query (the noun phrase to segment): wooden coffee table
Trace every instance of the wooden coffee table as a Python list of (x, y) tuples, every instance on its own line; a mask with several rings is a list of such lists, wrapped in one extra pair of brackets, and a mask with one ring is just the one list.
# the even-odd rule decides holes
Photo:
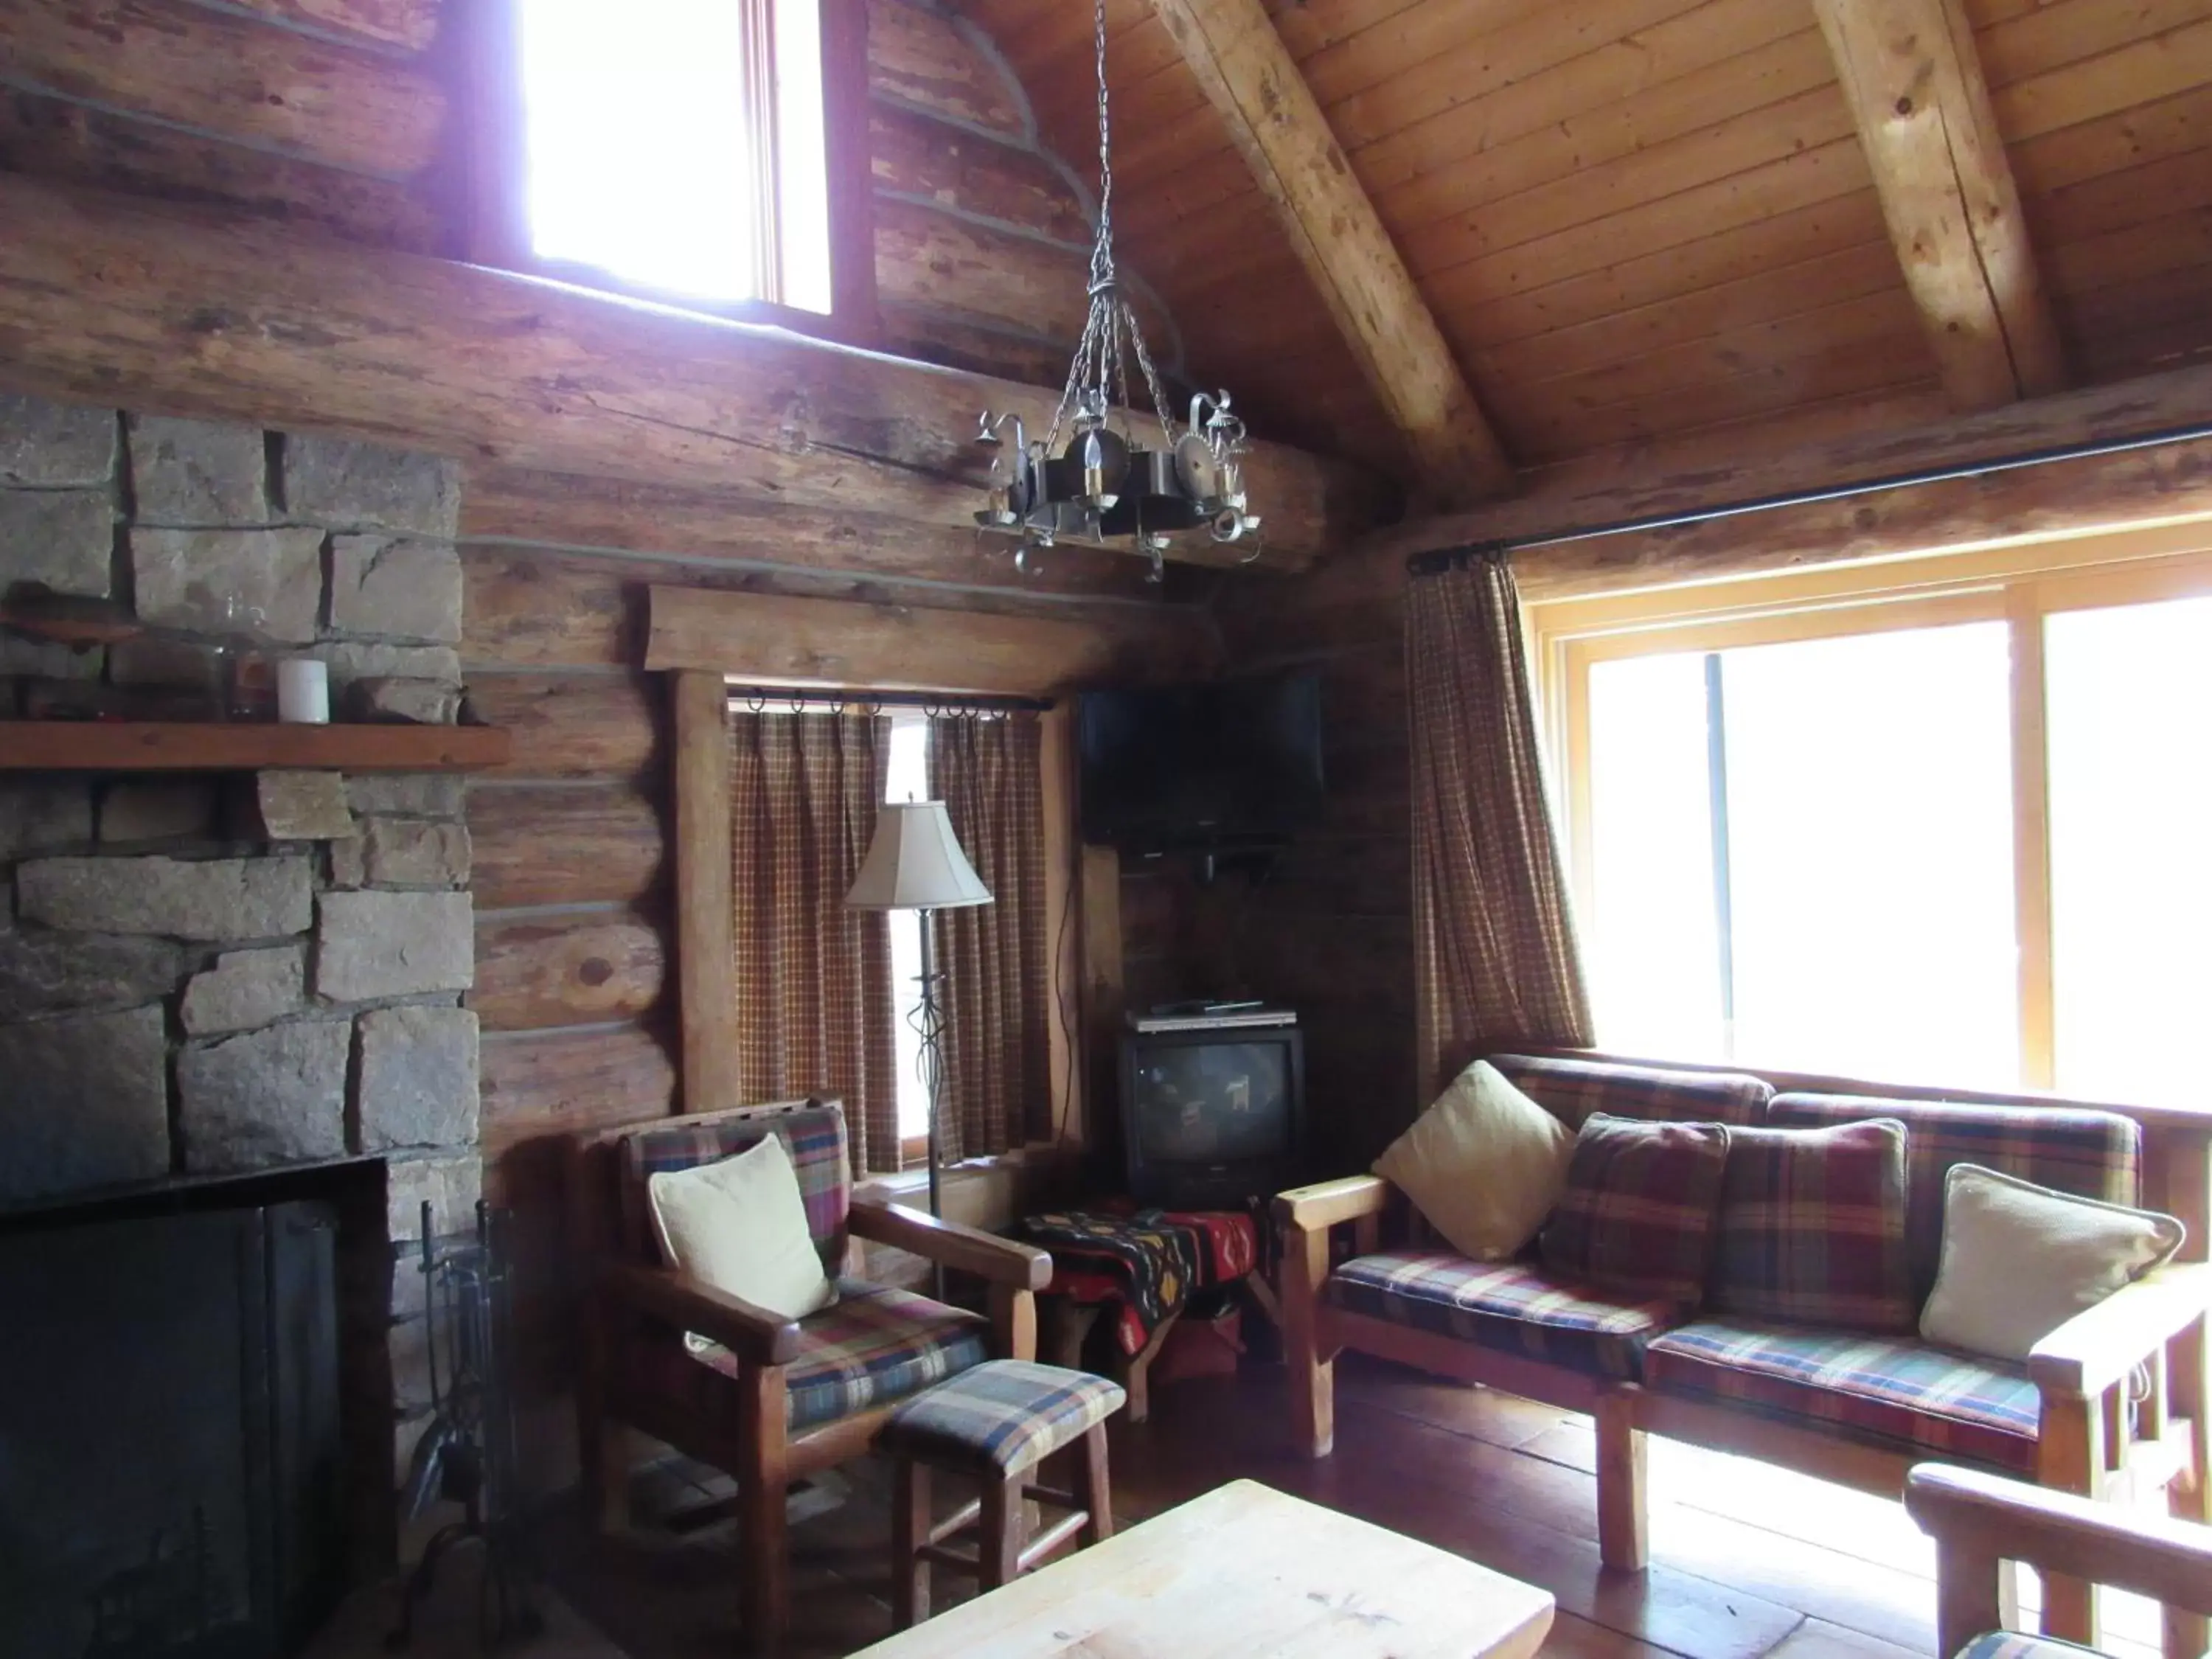
[(1552, 1595), (1424, 1543), (1247, 1480), (1237, 1480), (863, 1651), (856, 1659), (1023, 1659), (1076, 1651), (1112, 1653), (1118, 1659), (1227, 1659), (1227, 1656), (1304, 1656), (1331, 1659), (1530, 1659), (1553, 1621)]

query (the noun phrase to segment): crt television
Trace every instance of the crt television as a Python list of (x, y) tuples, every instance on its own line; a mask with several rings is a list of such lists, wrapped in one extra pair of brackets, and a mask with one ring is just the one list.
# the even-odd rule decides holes
[(1279, 842), (1318, 817), (1323, 790), (1321, 687), (1317, 674), (1296, 673), (1180, 686), (1091, 693), (1079, 698), (1077, 714), (1084, 839), (1133, 854)]
[(1299, 1029), (1285, 1026), (1125, 1033), (1121, 1049), (1122, 1133), (1131, 1195), (1141, 1205), (1173, 1209), (1231, 1208), (1298, 1183), (1303, 1173), (1303, 1048)]

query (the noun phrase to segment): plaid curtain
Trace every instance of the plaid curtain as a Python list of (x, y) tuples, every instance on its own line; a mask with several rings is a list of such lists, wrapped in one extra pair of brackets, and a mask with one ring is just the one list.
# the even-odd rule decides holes
[(1589, 1044), (1592, 1022), (1541, 771), (1522, 638), (1517, 588), (1504, 558), (1468, 556), (1409, 580), (1407, 641), (1411, 717), (1415, 946), (1419, 1079), (1425, 1101), (1472, 1058), (1502, 1046)]
[(732, 858), (739, 1084), (743, 1099), (766, 1100), (809, 1094), (836, 1095), (844, 1100), (854, 1167), (861, 1170), (898, 1168), (899, 1147), (889, 935), (882, 915), (847, 909), (843, 902), (867, 850), (887, 785), (889, 722), (878, 716), (737, 711), (732, 714)]
[(939, 966), (945, 977), (945, 1117), (940, 1127), (948, 1159), (1003, 1152), (1050, 1131), (1049, 1012), (1040, 721), (1034, 713), (1018, 712), (1001, 717), (951, 716), (929, 721), (928, 763), (931, 793), (945, 802), (956, 836), (994, 899), (991, 904), (934, 913)]

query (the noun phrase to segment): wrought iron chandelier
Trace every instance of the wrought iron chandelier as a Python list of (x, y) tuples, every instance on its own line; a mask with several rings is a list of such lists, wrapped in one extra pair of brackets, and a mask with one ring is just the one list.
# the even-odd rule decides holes
[[(1101, 187), (1097, 238), (1091, 257), (1086, 323), (1050, 426), (1042, 439), (1030, 440), (1020, 414), (982, 412), (976, 441), (1001, 451), (1011, 425), (1012, 453), (994, 458), (988, 504), (974, 516), (983, 527), (1021, 535), (1016, 566), (1027, 570), (1035, 550), (1051, 548), (1061, 536), (1103, 544), (1124, 540), (1152, 559), (1152, 580), (1162, 579), (1165, 553), (1176, 537), (1201, 531), (1214, 543), (1231, 544), (1260, 529), (1261, 519), (1248, 511), (1241, 460), (1247, 434), (1226, 391), (1192, 396), (1187, 423), (1176, 422), (1133, 311), (1117, 283), (1112, 246), (1112, 179), (1104, 0), (1094, 0)], [(1152, 446), (1139, 441), (1127, 414), (1131, 360), (1142, 376), (1160, 431)]]

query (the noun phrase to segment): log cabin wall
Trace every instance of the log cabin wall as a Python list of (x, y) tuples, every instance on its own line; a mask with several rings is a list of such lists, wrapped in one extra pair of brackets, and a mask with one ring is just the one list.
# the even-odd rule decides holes
[[(0, 0), (0, 169), (77, 185), (242, 210), (380, 246), (460, 258), (469, 252), (466, 113), (477, 104), (464, 12), (455, 0)], [(1026, 96), (979, 29), (916, 0), (867, 0), (869, 145), (879, 347), (896, 355), (1057, 387), (1081, 326), (1094, 193), (1041, 147)], [(1138, 286), (1152, 345), (1170, 374), (1180, 359), (1174, 325)]]
[[(1106, 554), (1060, 556), (1056, 570), (1022, 578), (994, 544), (913, 531), (897, 555), (857, 544), (830, 563), (822, 514), (766, 508), (755, 519), (684, 518), (682, 493), (477, 472), (464, 499), (461, 551), (468, 599), (461, 657), (475, 708), (514, 734), (514, 757), (502, 772), (473, 780), (468, 804), (477, 901), (477, 979), (468, 1000), (483, 1024), (483, 1115), (487, 1192), (525, 1216), (542, 1284), (558, 1261), (559, 1137), (573, 1130), (678, 1109), (669, 706), (662, 676), (642, 672), (647, 588), (680, 586), (918, 605), (954, 625), (963, 613), (1046, 616), (1087, 622), (1111, 638), (1130, 674), (1198, 675), (1218, 665), (1212, 621), (1172, 576), (1165, 592), (1146, 588), (1137, 562)], [(568, 1368), (557, 1304), (546, 1297), (535, 1309), (532, 1374), (540, 1391), (557, 1390)], [(879, 557), (905, 574), (884, 576)]]

